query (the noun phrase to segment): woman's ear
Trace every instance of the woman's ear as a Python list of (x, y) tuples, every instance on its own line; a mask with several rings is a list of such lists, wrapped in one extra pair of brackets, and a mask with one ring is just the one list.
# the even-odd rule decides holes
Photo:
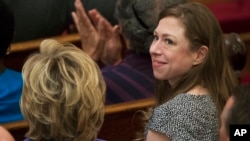
[(204, 45), (203, 45), (196, 51), (195, 55), (196, 54), (194, 57), (194, 60), (193, 65), (197, 65), (203, 63), (206, 58), (208, 54), (208, 47)]

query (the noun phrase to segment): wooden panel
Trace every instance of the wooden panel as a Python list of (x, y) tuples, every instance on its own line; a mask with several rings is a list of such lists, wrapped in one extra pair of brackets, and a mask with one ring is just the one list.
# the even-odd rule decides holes
[(80, 37), (78, 33), (73, 33), (75, 34), (70, 34), (57, 36), (44, 38), (38, 39), (22, 42), (15, 43), (11, 44), (11, 48), (10, 51), (11, 53), (20, 52), (27, 50), (31, 50), (38, 49), (40, 42), (44, 40), (45, 39), (54, 39), (58, 41), (64, 42), (77, 43), (80, 41)]
[(141, 121), (142, 117), (141, 111), (143, 110), (147, 110), (147, 108), (151, 107), (154, 103), (153, 99), (142, 99), (144, 100), (139, 100), (131, 102), (128, 102), (111, 105), (105, 107), (105, 119), (101, 130), (98, 137), (109, 141), (130, 141), (135, 138), (136, 138), (136, 133), (139, 131), (144, 129), (144, 128)]
[(19, 71), (21, 71), (23, 65), (27, 57), (31, 54), (38, 51), (40, 43), (45, 39), (54, 39), (61, 42), (69, 42), (74, 44), (79, 47), (80, 47), (81, 43), (80, 42), (80, 38), (79, 34), (75, 33), (73, 34), (63, 35), (51, 37), (39, 39), (28, 41), (15, 43), (11, 44), (10, 54), (7, 55), (4, 61), (5, 66), (12, 69)]
[[(150, 98), (149, 99), (145, 99), (134, 101), (122, 103), (111, 105), (105, 106), (105, 113), (104, 122), (102, 127), (99, 133), (98, 138), (104, 139), (110, 141), (130, 141), (135, 138), (135, 135), (137, 131), (143, 129), (140, 122), (141, 121), (141, 117), (139, 113), (139, 111), (144, 110), (150, 107), (154, 104), (154, 100)], [(14, 122), (3, 124), (2, 124), (14, 137), (16, 141), (22, 141), (24, 138), (25, 133), (28, 131), (28, 123), (25, 121), (17, 121), (19, 122)]]

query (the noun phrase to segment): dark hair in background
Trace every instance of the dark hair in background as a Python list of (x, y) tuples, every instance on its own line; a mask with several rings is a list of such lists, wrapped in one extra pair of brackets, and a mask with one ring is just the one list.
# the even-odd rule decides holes
[(229, 135), (229, 130), (230, 125), (239, 124), (241, 124), (250, 125), (250, 109), (249, 111), (250, 103), (250, 85), (248, 84), (241, 84), (233, 90), (232, 94), (234, 101), (232, 106), (228, 113), (226, 120), (226, 127), (228, 135)]
[(14, 30), (14, 18), (13, 14), (5, 3), (1, 0), (0, 1), (0, 60), (2, 57), (3, 59), (6, 54), (7, 50), (11, 43), (13, 38)]
[(187, 2), (187, 0), (118, 0), (117, 3), (115, 11), (115, 17), (118, 21), (121, 27), (122, 31), (122, 32), (126, 38), (128, 38), (130, 42), (130, 48), (137, 52), (138, 53), (149, 53), (149, 48), (153, 39), (153, 32), (158, 23), (158, 18), (160, 11), (170, 6)]

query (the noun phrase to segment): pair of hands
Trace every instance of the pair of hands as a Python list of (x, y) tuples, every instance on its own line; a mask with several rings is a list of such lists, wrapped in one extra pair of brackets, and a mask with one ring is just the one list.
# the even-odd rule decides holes
[(76, 11), (72, 12), (72, 16), (77, 29), (79, 34), (81, 38), (81, 43), (83, 51), (87, 53), (90, 57), (96, 61), (100, 61), (106, 65), (115, 65), (119, 63), (122, 59), (122, 54), (125, 47), (125, 45), (123, 41), (122, 43), (123, 38), (121, 34), (120, 35), (119, 26), (117, 25), (113, 26), (95, 9), (88, 11), (88, 17), (87, 15), (81, 1), (80, 0), (76, 0), (75, 3), (75, 7)]

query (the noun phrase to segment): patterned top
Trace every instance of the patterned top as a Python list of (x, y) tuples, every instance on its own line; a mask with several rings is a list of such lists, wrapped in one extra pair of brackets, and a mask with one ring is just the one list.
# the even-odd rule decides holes
[(171, 100), (165, 103), (154, 109), (154, 110), (145, 131), (147, 133), (148, 130), (156, 131), (164, 134), (169, 137), (173, 141), (217, 141), (219, 138), (218, 130), (219, 132), (219, 119), (216, 107), (212, 99), (209, 95), (193, 95), (183, 93), (185, 94), (180, 94)]
[(120, 64), (113, 66), (109, 66), (102, 68), (102, 72), (107, 86), (106, 99), (106, 104), (113, 104), (123, 102), (136, 100), (146, 98), (153, 97), (154, 89), (154, 84), (155, 80), (153, 74), (151, 59), (150, 55), (148, 54), (137, 54), (132, 51), (128, 51), (130, 52), (127, 52), (126, 56)]

